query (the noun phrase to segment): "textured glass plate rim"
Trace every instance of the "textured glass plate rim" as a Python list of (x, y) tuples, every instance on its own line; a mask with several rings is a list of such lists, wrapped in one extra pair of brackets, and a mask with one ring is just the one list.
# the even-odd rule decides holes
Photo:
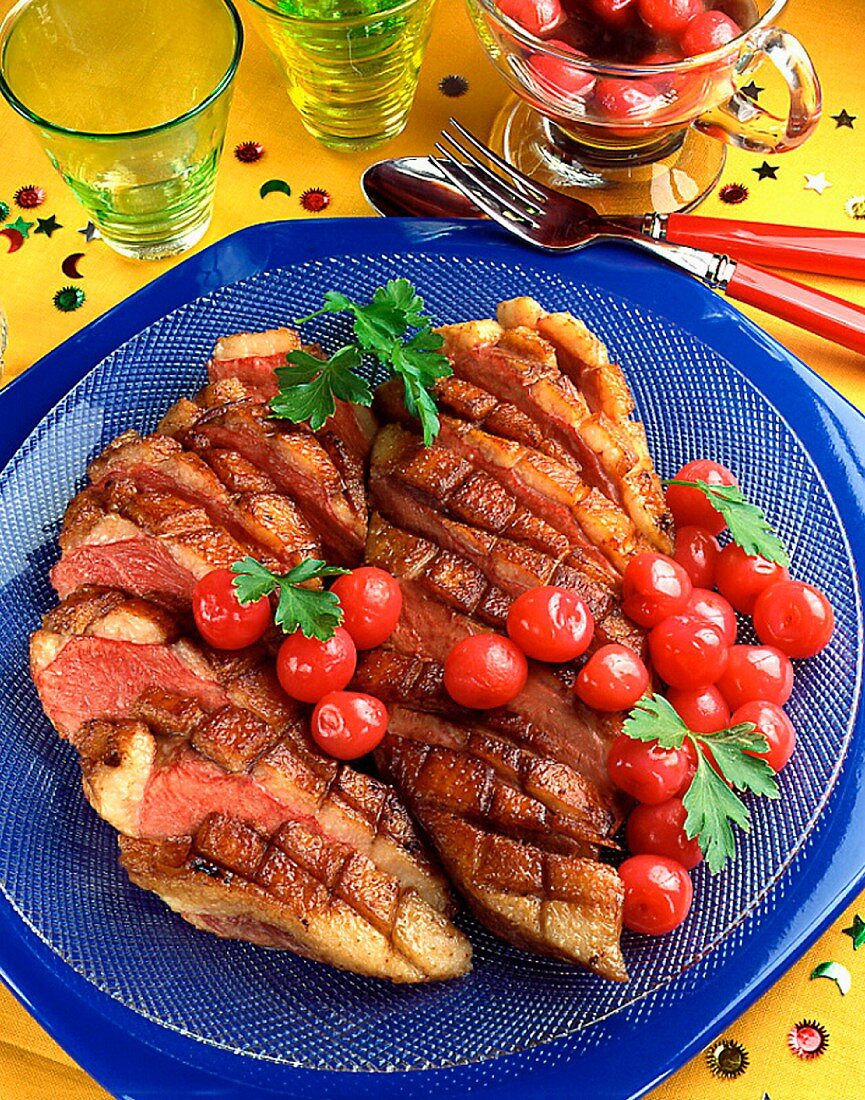
[[(862, 458), (852, 441), (865, 435), (865, 422), (854, 409), (807, 368), (737, 312), (695, 282), (628, 251), (613, 246), (563, 260), (525, 252), (488, 229), (468, 223), (382, 222), (360, 219), (311, 224), (280, 223), (254, 227), (219, 242), (145, 288), (68, 341), (8, 387), (1, 400), (15, 419), (0, 429), (0, 461), (6, 462), (39, 419), (95, 364), (158, 317), (201, 295), (270, 268), (333, 256), (414, 251), (491, 257), (545, 270), (567, 263), (588, 280), (666, 317), (735, 363), (793, 425), (829, 485), (848, 534), (863, 530)], [(440, 1095), (464, 1096), (469, 1087), (494, 1095), (509, 1095), (518, 1079), (527, 1096), (546, 1096), (579, 1066), (584, 1081), (605, 1090), (594, 1095), (637, 1096), (670, 1073), (748, 1004), (813, 940), (861, 883), (865, 869), (865, 843), (856, 837), (855, 823), (865, 805), (857, 777), (864, 772), (860, 704), (842, 791), (825, 809), (819, 842), (797, 868), (797, 888), (782, 899), (784, 938), (743, 947), (693, 994), (651, 1015), (654, 1033), (682, 1035), (682, 1046), (664, 1054), (650, 1035), (641, 1040), (630, 1028), (626, 1009), (618, 1026), (631, 1044), (628, 1065), (619, 1067), (608, 1046), (617, 1040), (615, 1023), (606, 1044), (587, 1054), (573, 1037), (558, 1042), (562, 1057), (556, 1066), (533, 1066), (531, 1049), (510, 1058), (515, 1074), (497, 1087), (484, 1089), (482, 1065), (432, 1071)], [(241, 1060), (148, 1022), (94, 989), (35, 939), (4, 900), (0, 915), (0, 973), (40, 1022), (110, 1090), (127, 1096), (170, 1095), (205, 1093), (210, 1096), (263, 1095), (290, 1087), (292, 1095), (399, 1095), (406, 1075), (327, 1074), (262, 1064), (242, 1076), (248, 1083), (240, 1090), (225, 1077), (237, 1079)], [(133, 1067), (146, 1052), (147, 1072), (135, 1086)], [(857, 563), (865, 563), (862, 537), (850, 548)]]

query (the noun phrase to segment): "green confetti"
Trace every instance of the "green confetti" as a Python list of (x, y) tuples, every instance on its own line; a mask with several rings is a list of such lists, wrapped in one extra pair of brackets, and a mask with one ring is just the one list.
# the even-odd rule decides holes
[(858, 913), (853, 917), (853, 924), (848, 928), (842, 930), (844, 934), (849, 935), (853, 942), (853, 947), (854, 951), (865, 944), (865, 922)]
[(828, 961), (818, 965), (810, 974), (810, 979), (825, 978), (834, 981), (842, 995), (849, 993), (852, 985), (852, 980), (849, 970), (841, 964), (833, 961)]

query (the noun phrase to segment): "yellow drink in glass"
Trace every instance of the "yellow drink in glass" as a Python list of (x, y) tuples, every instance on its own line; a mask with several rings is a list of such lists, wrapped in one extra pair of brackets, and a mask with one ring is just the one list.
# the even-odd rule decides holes
[(228, 0), (24, 0), (12, 9), (0, 27), (0, 91), (32, 125), (48, 155), (97, 226), (106, 242), (122, 254), (139, 258), (157, 258), (181, 252), (199, 240), (209, 225), (219, 156), (224, 138), (232, 84), (242, 46), (242, 28), (236, 11)]
[(305, 128), (324, 145), (334, 149), (348, 151), (370, 149), (399, 134), (405, 126), (416, 88), (420, 66), (429, 37), (433, 0), (250, 0), (256, 23), (286, 77), (289, 97), (299, 112)]

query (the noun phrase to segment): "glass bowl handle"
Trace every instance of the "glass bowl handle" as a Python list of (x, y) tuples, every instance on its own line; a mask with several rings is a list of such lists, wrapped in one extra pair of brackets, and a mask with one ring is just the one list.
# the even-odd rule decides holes
[(809, 137), (819, 120), (821, 111), (821, 93), (819, 81), (809, 56), (799, 41), (781, 28), (770, 26), (759, 30), (752, 35), (736, 66), (736, 72), (740, 77), (752, 71), (763, 58), (767, 59), (779, 70), (789, 90), (790, 102), (786, 116), (777, 116), (764, 109), (739, 90), (726, 102), (700, 116), (693, 124), (696, 129), (726, 143), (760, 154), (781, 153), (797, 147)]

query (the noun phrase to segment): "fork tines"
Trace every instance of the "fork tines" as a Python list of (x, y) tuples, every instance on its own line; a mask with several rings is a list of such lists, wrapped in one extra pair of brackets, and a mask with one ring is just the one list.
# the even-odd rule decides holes
[[(493, 220), (502, 223), (514, 231), (521, 225), (530, 229), (538, 229), (547, 197), (544, 189), (502, 159), (454, 119), (450, 118), (450, 124), (462, 138), (462, 142), (447, 130), (442, 130), (442, 136), (463, 159), (459, 159), (450, 149), (437, 142), (435, 147), (442, 157), (436, 163), (451, 183)], [(498, 167), (507, 178), (494, 171), (479, 159), (476, 152)]]

